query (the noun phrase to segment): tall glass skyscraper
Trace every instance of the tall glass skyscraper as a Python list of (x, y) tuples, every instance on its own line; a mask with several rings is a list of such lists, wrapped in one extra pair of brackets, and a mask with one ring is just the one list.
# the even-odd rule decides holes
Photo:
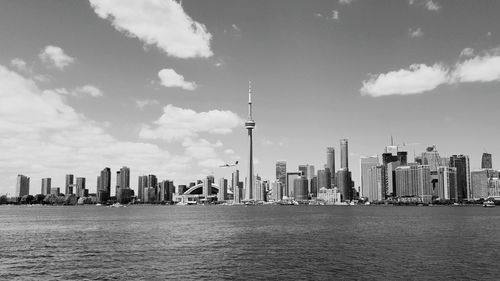
[(348, 140), (346, 139), (341, 139), (340, 141), (341, 159), (341, 167), (339, 168), (344, 169), (344, 168), (348, 169)]
[[(336, 173), (335, 166), (335, 151), (334, 147), (327, 147), (326, 162), (327, 163), (325, 168), (329, 170), (330, 178), (330, 184), (333, 185), (335, 184), (335, 171)], [(326, 188), (330, 188), (333, 186), (326, 186)]]
[(482, 155), (481, 168), (484, 169), (492, 169), (492, 155), (488, 153), (483, 153)]
[[(379, 164), (378, 160), (378, 156), (374, 155), (376, 156), (362, 157), (360, 159), (360, 169), (361, 175), (360, 173), (361, 192), (360, 190), (361, 195), (359, 196), (369, 198), (370, 186), (371, 183), (370, 178), (370, 172), (371, 168), (376, 166)], [(384, 192), (385, 194), (385, 189)]]
[(18, 197), (21, 197), (29, 194), (30, 178), (23, 175), (19, 175), (17, 176), (16, 189), (16, 194), (14, 194)]
[(287, 184), (286, 183), (286, 161), (277, 161), (276, 164), (276, 180), (280, 182), (283, 185)]
[(73, 194), (73, 193), (74, 175), (70, 174), (67, 174), (65, 178), (65, 195)]
[(470, 170), (469, 157), (466, 155), (453, 155), (450, 158), (450, 167), (456, 167), (457, 183), (457, 200), (459, 201), (471, 198), (472, 194), (470, 186)]

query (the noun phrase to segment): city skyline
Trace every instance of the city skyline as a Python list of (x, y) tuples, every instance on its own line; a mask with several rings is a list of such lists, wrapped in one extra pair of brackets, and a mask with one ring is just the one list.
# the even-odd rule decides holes
[[(332, 147), (337, 151), (333, 167), (341, 168), (339, 139), (349, 139), (349, 154), (346, 159), (356, 186), (360, 185), (360, 156), (380, 154), (394, 135), (396, 144), (405, 145), (410, 161), (434, 143), (442, 156), (469, 155), (471, 171), (481, 167), (484, 151), (493, 155), (493, 167), (500, 148), (495, 141), (497, 133), (483, 123), (497, 121), (493, 114), (500, 89), (500, 31), (495, 24), (500, 3), (492, 1), (469, 2), (441, 1), (315, 1), (306, 3), (302, 1), (251, 1), (236, 3), (225, 1), (144, 2), (136, 7), (127, 7), (111, 0), (107, 5), (96, 1), (13, 1), (0, 4), (0, 38), (4, 38), (0, 58), (0, 194), (15, 194), (17, 175), (22, 174), (31, 178), (31, 190), (38, 190), (42, 178), (52, 177), (51, 186), (65, 188), (65, 174), (86, 179), (86, 187), (94, 188), (95, 179), (103, 167), (131, 167), (132, 186), (139, 175), (151, 174), (183, 184), (210, 174), (230, 179), (232, 170), (217, 168), (221, 164), (241, 160), (239, 167), (242, 181), (246, 176), (248, 143), (244, 127), (248, 81), (251, 80), (258, 123), (254, 131), (255, 175), (274, 180), (277, 160), (284, 160), (291, 169), (309, 163), (321, 170), (326, 163), (325, 148)], [(174, 34), (182, 38), (174, 44), (164, 33)], [(116, 185), (115, 177), (111, 175), (111, 190)], [(146, 17), (148, 9), (159, 12)]]

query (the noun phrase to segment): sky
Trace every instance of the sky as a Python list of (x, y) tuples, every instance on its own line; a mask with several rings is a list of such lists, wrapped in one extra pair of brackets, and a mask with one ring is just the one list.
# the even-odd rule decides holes
[(86, 177), (90, 192), (95, 192), (97, 175), (106, 166), (114, 172), (123, 166), (131, 167), (131, 188), (136, 188), (139, 174), (156, 174), (160, 180), (171, 179), (176, 184), (185, 184), (210, 174), (228, 179), (233, 168), (219, 168), (221, 164), (237, 161), (242, 176), (246, 176), (248, 143), (244, 122), (247, 117), (248, 81), (252, 81), (253, 102), (255, 171), (265, 179), (275, 180), (275, 161), (287, 160), (287, 171), (296, 171), (299, 164), (312, 164), (319, 170), (326, 162), (326, 146), (336, 147), (336, 168), (340, 163), (339, 139), (349, 139), (349, 166), (359, 186), (359, 157), (383, 153), (391, 138), (413, 157), (434, 143), (442, 156), (469, 154), (472, 169), (479, 168), (482, 152), (493, 153), (493, 167), (500, 152), (497, 109), (500, 102), (500, 1), (388, 0), (367, 1), (355, 0), (321, 1), (275, 0), (236, 1), (232, 0), (192, 1), (151, 0), (137, 1), (111, 0), (70, 1), (54, 0), (35, 1), (0, 1), (0, 194), (14, 194), (17, 174), (31, 177), (30, 194), (40, 193), (41, 178), (52, 177), (52, 186), (64, 187), (64, 174)]

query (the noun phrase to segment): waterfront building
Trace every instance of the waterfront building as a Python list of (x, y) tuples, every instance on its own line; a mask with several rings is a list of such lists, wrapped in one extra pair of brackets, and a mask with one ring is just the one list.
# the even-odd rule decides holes
[(438, 182), (437, 191), (436, 188), (433, 192), (434, 197), (441, 199), (450, 199), (458, 202), (457, 191), (457, 175), (455, 167), (439, 166), (437, 173)]
[(29, 195), (30, 179), (29, 177), (22, 175), (19, 174), (17, 177), (16, 184), (16, 191), (15, 196), (17, 197), (21, 197), (27, 195)]
[(342, 200), (345, 201), (349, 201), (353, 199), (353, 195), (352, 188), (353, 187), (352, 180), (351, 172), (346, 168), (341, 168), (343, 169), (338, 170), (336, 176), (338, 189), (342, 196)]
[(427, 165), (418, 165), (417, 168), (417, 193), (416, 195), (421, 198), (422, 202), (427, 203), (433, 202), (432, 201), (432, 189), (431, 180), (430, 167)]
[(312, 186), (311, 180), (313, 179), (315, 174), (315, 170), (314, 165), (306, 164), (304, 165), (300, 165), (299, 164), (298, 169), (301, 173), (302, 171), (302, 175), (305, 176), (308, 181), (308, 189), (309, 187), (308, 193), (313, 193), (312, 190), (313, 187)]
[(209, 176), (207, 176), (203, 181), (203, 186), (202, 193), (205, 199), (209, 197), (212, 193), (212, 189), (213, 177)]
[(471, 198), (476, 200), (479, 199), (483, 198), (483, 199), (488, 197), (489, 187), (489, 180), (491, 176), (490, 175), (490, 170), (486, 169), (480, 169), (482, 170), (471, 171), (471, 184), (472, 194)]
[(116, 183), (115, 192), (115, 196), (118, 197), (119, 190), (121, 186), (121, 171), (117, 171), (116, 174)]
[(335, 148), (333, 147), (327, 147), (326, 150), (326, 164), (325, 171), (327, 168), (330, 175), (330, 186), (326, 186), (326, 188), (332, 188), (335, 183)]
[(402, 165), (401, 161), (395, 161), (393, 162), (388, 163), (385, 165), (384, 186), (385, 191), (384, 193), (386, 197), (394, 197), (399, 195), (397, 193), (396, 195), (397, 188), (396, 175), (395, 171), (397, 167), (403, 166), (405, 165)]
[[(370, 172), (372, 167), (375, 167), (379, 165), (378, 156), (374, 155), (376, 156), (361, 157), (360, 160), (360, 177), (361, 189), (360, 193), (361, 197), (369, 198), (370, 186), (371, 182), (372, 182), (369, 177), (370, 177)], [(383, 184), (382, 186), (379, 188), (383, 188)], [(380, 179), (383, 180), (383, 177)], [(384, 192), (385, 194), (385, 189)]]
[(409, 164), (409, 166), (401, 166), (396, 169), (396, 185), (397, 189), (396, 192), (397, 196), (402, 197), (418, 197), (421, 201), (426, 202), (430, 202), (432, 199), (432, 193), (430, 171), (430, 167), (427, 165), (419, 165), (415, 164)]
[(77, 177), (76, 180), (76, 195), (79, 197), (85, 197), (88, 195), (88, 191), (86, 188), (86, 179), (83, 177)]
[(50, 194), (51, 192), (51, 178), (42, 178), (41, 183), (41, 194), (46, 195)]
[(231, 184), (233, 188), (233, 203), (237, 204), (241, 203), (243, 193), (242, 192), (242, 186), (240, 185), (239, 174), (239, 170), (234, 170), (236, 171), (232, 172), (232, 179)]
[(457, 191), (458, 201), (465, 200), (470, 198), (472, 194), (470, 184), (470, 172), (469, 157), (466, 155), (452, 155), (450, 158), (450, 166), (456, 168), (457, 178)]
[(492, 169), (492, 155), (489, 153), (484, 153), (482, 154), (481, 169)]
[[(148, 177), (147, 175), (143, 175), (138, 177), (138, 192), (137, 197), (140, 201), (144, 201), (144, 199), (143, 192), (145, 187), (149, 187), (148, 182)], [(181, 194), (183, 193), (178, 193)]]
[[(129, 188), (131, 187), (120, 187), (118, 190), (117, 198), (117, 202), (121, 204), (126, 204), (130, 203), (132, 198), (134, 195), (134, 193), (132, 189)], [(153, 196), (154, 198), (154, 193)]]
[(500, 179), (498, 178), (490, 178), (489, 181), (489, 187), (488, 196), (500, 196)]
[(340, 142), (341, 163), (340, 169), (348, 169), (348, 139), (341, 139)]
[(130, 187), (130, 169), (127, 167), (125, 166), (120, 169), (120, 187)]
[(362, 197), (368, 198), (368, 201), (380, 201), (385, 199), (385, 193), (384, 184), (385, 186), (384, 180), (386, 172), (385, 169), (387, 168), (383, 165), (377, 165), (375, 166), (371, 166), (367, 172), (367, 175), (365, 179), (365, 187), (363, 187), (363, 192), (364, 192)]
[(318, 191), (318, 195), (317, 199), (321, 201), (323, 201), (329, 205), (332, 204), (340, 204), (341, 202), (341, 195), (337, 187), (333, 188), (329, 188), (321, 187)]
[(97, 178), (97, 190), (96, 194), (98, 203), (103, 203), (108, 201), (110, 197), (111, 187), (111, 170), (108, 166), (101, 171), (99, 176)]
[(254, 200), (259, 201), (266, 201), (266, 193), (265, 186), (260, 176), (257, 175), (254, 182), (255, 186), (254, 191)]
[(219, 188), (218, 197), (218, 201), (223, 201), (227, 200), (228, 181), (228, 180), (224, 178), (220, 178), (219, 181)]
[(283, 196), (283, 184), (279, 181), (275, 181), (271, 183), (272, 194), (271, 198), (275, 201), (279, 201), (282, 200)]
[(306, 177), (304, 176), (299, 176), (301, 177), (296, 177), (294, 180), (294, 199), (297, 201), (304, 201), (308, 200), (308, 181)]
[(252, 95), (251, 86), (251, 82), (249, 82), (248, 101), (248, 118), (245, 123), (245, 127), (248, 131), (249, 145), (248, 174), (247, 179), (248, 177), (248, 183), (246, 187), (246, 195), (244, 199), (249, 200), (253, 199), (252, 196), (254, 192), (254, 173), (253, 168), (254, 170), (253, 155), (253, 130), (256, 124), (253, 119), (252, 112), (252, 101), (251, 97)]
[(276, 180), (282, 183), (286, 183), (286, 161), (276, 161)]
[(75, 176), (71, 174), (67, 174), (65, 177), (65, 195), (68, 195), (73, 194), (74, 177)]
[(287, 172), (287, 176), (285, 189), (283, 193), (284, 195), (290, 198), (293, 198), (294, 196), (294, 182), (295, 178), (302, 176), (302, 172)]

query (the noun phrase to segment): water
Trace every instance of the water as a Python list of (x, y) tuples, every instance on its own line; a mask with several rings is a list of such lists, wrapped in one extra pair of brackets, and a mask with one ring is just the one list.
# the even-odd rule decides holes
[(241, 279), (378, 280), (398, 279), (411, 280), (440, 279), (467, 279), (498, 280), (500, 275), (500, 208), (461, 207), (301, 206), (176, 206), (131, 206), (123, 208), (63, 206), (55, 207), (0, 206), (0, 280), (90, 280)]

